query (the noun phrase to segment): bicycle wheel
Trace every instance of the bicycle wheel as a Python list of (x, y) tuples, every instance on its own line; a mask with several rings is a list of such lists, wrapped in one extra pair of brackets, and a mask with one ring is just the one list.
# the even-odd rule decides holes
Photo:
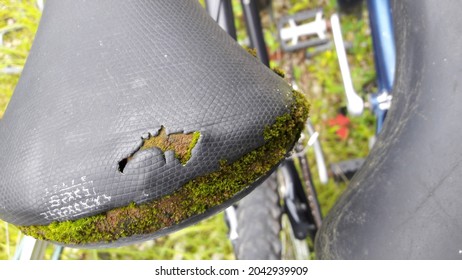
[(278, 172), (274, 172), (271, 176), (266, 179), (263, 183), (248, 196), (241, 200), (236, 210), (237, 230), (237, 239), (233, 242), (236, 259), (259, 259), (263, 260), (280, 259), (308, 259), (310, 255), (307, 241), (304, 239), (298, 239), (295, 234), (291, 224), (281, 204), (281, 198), (285, 191), (284, 178)]
[(282, 209), (280, 203), (280, 197), (278, 191), (277, 177), (275, 172), (250, 194), (239, 202), (236, 212), (238, 228), (237, 228), (238, 238), (234, 245), (235, 253), (237, 259), (281, 259), (281, 243), (280, 238)]

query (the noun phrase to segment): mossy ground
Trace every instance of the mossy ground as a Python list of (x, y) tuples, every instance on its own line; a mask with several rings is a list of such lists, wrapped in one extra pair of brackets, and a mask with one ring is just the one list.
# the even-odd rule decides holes
[(115, 241), (120, 238), (127, 237), (138, 234), (149, 234), (177, 224), (184, 220), (203, 213), (209, 209), (225, 202), (254, 182), (258, 178), (264, 175), (286, 155), (298, 138), (303, 128), (308, 115), (309, 106), (303, 94), (293, 90), (293, 104), (290, 112), (277, 118), (273, 125), (266, 127), (264, 134), (265, 144), (259, 148), (245, 155), (240, 159), (232, 163), (222, 162), (219, 170), (204, 176), (196, 178), (188, 182), (180, 189), (174, 193), (148, 203), (137, 205), (133, 203), (127, 206), (111, 210), (105, 213), (73, 221), (55, 222), (48, 225), (28, 226), (19, 227), (23, 232), (36, 238), (74, 245)]

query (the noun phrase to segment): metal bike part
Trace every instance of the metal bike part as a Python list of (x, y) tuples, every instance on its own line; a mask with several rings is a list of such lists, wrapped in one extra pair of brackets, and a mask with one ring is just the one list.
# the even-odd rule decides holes
[(50, 243), (46, 241), (40, 240), (35, 239), (29, 236), (24, 236), (16, 250), (14, 258), (16, 260), (39, 260), (44, 259), (45, 253), (47, 247)]
[(376, 133), (378, 134), (381, 130), (383, 126), (384, 121), (388, 111), (391, 105), (392, 97), (388, 92), (384, 91), (380, 93), (371, 94), (369, 97), (369, 101), (371, 108), (374, 113), (376, 117)]
[[(315, 156), (318, 173), (319, 179), (322, 184), (327, 184), (328, 180), (328, 175), (327, 168), (325, 162), (324, 155), (322, 149), (321, 144), (318, 138), (316, 138), (316, 140), (311, 144), (314, 149)], [(308, 120), (306, 124), (306, 128), (310, 136), (314, 136), (316, 132), (310, 120)]]
[(374, 58), (377, 75), (378, 93), (385, 92), (391, 93), (394, 81), (396, 60), (396, 55), (393, 24), (390, 3), (388, 0), (368, 0), (367, 2), (368, 6), (372, 40), (373, 38)]
[(358, 159), (353, 159), (339, 162), (332, 164), (331, 165), (331, 170), (333, 174), (334, 180), (337, 182), (344, 181), (348, 181), (352, 179), (354, 175), (363, 165), (366, 159), (362, 158), (356, 158)]
[(363, 113), (364, 106), (364, 102), (362, 98), (355, 92), (352, 81), (349, 67), (343, 40), (339, 18), (337, 14), (333, 14), (331, 17), (331, 25), (337, 54), (341, 72), (346, 95), (348, 104), (347, 106), (348, 112), (352, 115), (357, 116)]
[(314, 221), (316, 228), (320, 228), (322, 221), (322, 215), (321, 210), (317, 196), (316, 190), (315, 190), (312, 178), (311, 169), (309, 165), (308, 158), (304, 155), (298, 155), (298, 161), (300, 165), (301, 176), (302, 182), (305, 186), (304, 191), (306, 192), (299, 194), (304, 194), (308, 201), (309, 205), (309, 209)]
[(55, 245), (55, 250), (53, 252), (53, 256), (52, 254), (51, 260), (59, 260), (61, 257), (62, 253), (64, 249), (64, 247), (63, 246)]
[(231, 242), (235, 242), (239, 237), (237, 230), (238, 224), (237, 215), (235, 206), (231, 206), (231, 207), (226, 208), (225, 213), (226, 222), (227, 222), (229, 230), (229, 234), (228, 235)]
[(377, 107), (377, 109), (384, 110), (384, 111), (389, 110), (390, 106), (391, 106), (392, 96), (387, 92), (383, 92), (378, 94), (372, 95), (371, 99), (370, 97), (370, 102), (373, 108)]
[(310, 251), (306, 240), (301, 240), (297, 238), (294, 233), (294, 229), (292, 227), (289, 219), (287, 215), (283, 215), (281, 218), (282, 233), (281, 234), (281, 243), (283, 244), (281, 253), (282, 259), (287, 260), (295, 259), (296, 260), (305, 260), (309, 259), (310, 255)]
[[(323, 9), (316, 9), (301, 12), (283, 17), (279, 22), (278, 25), (279, 34), (281, 45), (284, 51), (289, 52), (316, 46), (327, 44), (329, 41), (326, 37), (326, 31), (327, 29), (326, 22), (323, 17)], [(314, 19), (310, 22), (305, 22)]]
[[(307, 243), (305, 239), (299, 240), (301, 239), (296, 238), (288, 213), (284, 213), (281, 217), (281, 241), (282, 247), (281, 254), (281, 258), (287, 260), (295, 259), (296, 260), (305, 260), (309, 259), (310, 255), (310, 250)], [(287, 191), (286, 180), (283, 175), (282, 168), (279, 168), (277, 175), (277, 182), (279, 190), (280, 196), (284, 197)]]
[(261, 60), (263, 64), (269, 66), (269, 57), (267, 51), (263, 33), (262, 30), (260, 15), (259, 14), (257, 2), (254, 0), (241, 0), (243, 11), (247, 29), (249, 35), (250, 43), (250, 47), (257, 49), (257, 57)]
[[(0, 32), (0, 46), (4, 46), (4, 37), (7, 33), (16, 31), (22, 29), (22, 27), (21, 26), (13, 25), (2, 29)], [(22, 67), (12, 66), (6, 66), (5, 68), (1, 69), (0, 68), (0, 73), (7, 74), (20, 74), (22, 71)]]
[(281, 167), (281, 169), (284, 179), (284, 184), (286, 188), (284, 195), (284, 204), (285, 210), (288, 216), (293, 229), (295, 237), (300, 240), (304, 239), (309, 235), (314, 238), (318, 228), (314, 217), (310, 209), (310, 205), (294, 163), (292, 159), (287, 159)]
[(4, 29), (0, 31), (0, 45), (4, 46), (4, 38), (3, 38), (5, 35), (6, 34), (13, 31), (21, 29), (21, 27), (19, 26), (9, 26), (11, 27), (2, 28)]
[(234, 17), (231, 0), (205, 0), (206, 9), (208, 13), (220, 26), (224, 30), (234, 39), (236, 40), (237, 36), (236, 34), (236, 30), (234, 22)]
[(0, 70), (1, 73), (6, 74), (12, 75), (16, 74), (20, 74), (22, 72), (22, 68), (18, 67), (17, 67), (8, 66)]
[(372, 108), (377, 120), (376, 125), (376, 133), (379, 133), (382, 129), (384, 121), (391, 103), (391, 96), (394, 80), (396, 60), (396, 55), (394, 35), (394, 30), (392, 22), (392, 14), (390, 8), (390, 4), (388, 0), (367, 0), (368, 5), (371, 33), (371, 36), (373, 41), (374, 55), (374, 59), (376, 71), (378, 92), (370, 97), (370, 101)]
[(320, 142), (318, 138), (320, 134), (316, 131), (315, 131), (309, 120), (306, 125), (309, 138), (307, 143), (305, 145), (305, 136), (303, 133), (294, 149), (294, 152), (291, 157), (294, 158), (298, 158), (305, 157), (307, 152), (308, 152), (309, 148), (313, 147), (314, 149), (318, 172), (319, 179), (322, 184), (326, 184), (328, 181), (328, 174)]
[(42, 12), (44, 8), (45, 3), (44, 2), (46, 1), (42, 0), (37, 0), (36, 2), (38, 9)]
[[(299, 141), (299, 143), (295, 148), (296, 153), (295, 154), (296, 157), (300, 156), (304, 157), (308, 151), (311, 146), (314, 150), (319, 179), (322, 184), (327, 184), (328, 180), (328, 174), (322, 149), (321, 144), (318, 138), (319, 134), (314, 128), (312, 124), (310, 119), (308, 119), (305, 125), (306, 127), (306, 131), (308, 132), (309, 138), (307, 145), (305, 146), (302, 145), (301, 149), (297, 149), (298, 145), (300, 145), (300, 140), (303, 140), (303, 134)], [(295, 80), (292, 80), (292, 86), (294, 90), (300, 90)]]

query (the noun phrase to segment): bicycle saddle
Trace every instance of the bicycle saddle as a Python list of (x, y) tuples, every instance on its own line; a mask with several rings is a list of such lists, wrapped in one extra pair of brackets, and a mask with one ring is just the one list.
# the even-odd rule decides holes
[(19, 226), (22, 231), (37, 238), (71, 246), (109, 246), (122, 245), (156, 237), (192, 224), (230, 205), (253, 189), (287, 154), (297, 139), (307, 117), (307, 103), (302, 95), (292, 90), (287, 83), (234, 42), (206, 13), (196, 0), (129, 1), (48, 0), (34, 43), (21, 78), (0, 125), (0, 218)]
[(316, 240), (317, 257), (324, 259), (462, 259), (462, 183), (461, 109), (462, 99), (460, 79), (462, 60), (460, 48), (462, 41), (460, 34), (462, 1), (439, 2), (426, 0), (422, 1), (394, 1), (393, 5), (398, 59), (392, 106), (381, 134), (362, 170), (355, 176), (347, 190), (325, 220)]

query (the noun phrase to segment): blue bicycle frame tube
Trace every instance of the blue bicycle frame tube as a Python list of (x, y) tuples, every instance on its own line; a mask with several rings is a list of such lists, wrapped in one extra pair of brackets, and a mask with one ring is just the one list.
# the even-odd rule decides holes
[(368, 5), (371, 31), (373, 42), (376, 70), (377, 75), (378, 93), (371, 98), (374, 112), (377, 118), (377, 134), (382, 128), (387, 109), (380, 108), (379, 101), (377, 97), (383, 94), (391, 93), (393, 85), (395, 72), (396, 55), (394, 35), (392, 20), (392, 14), (389, 0), (368, 0)]
[(376, 65), (378, 84), (379, 92), (386, 91), (391, 92), (394, 80), (396, 55), (395, 47), (394, 34), (392, 22), (392, 17), (390, 4), (388, 0), (368, 0), (368, 4), (370, 19), (370, 24), (373, 41)]

